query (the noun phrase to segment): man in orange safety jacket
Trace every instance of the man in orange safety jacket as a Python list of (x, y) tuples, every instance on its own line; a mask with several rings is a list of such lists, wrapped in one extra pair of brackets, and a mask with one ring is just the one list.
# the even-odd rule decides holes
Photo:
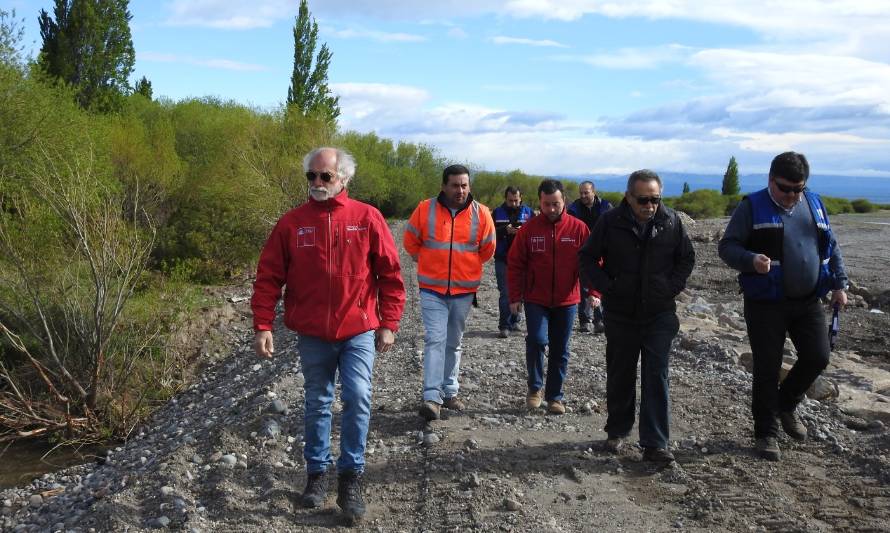
[(494, 224), (488, 208), (474, 200), (470, 193), (469, 169), (462, 165), (451, 165), (444, 169), (441, 190), (439, 196), (421, 201), (407, 222), (403, 241), (405, 249), (417, 263), (417, 276), (420, 293), (421, 312), (425, 330), (423, 394), (420, 415), (428, 420), (438, 419), (441, 407), (462, 411), (464, 404), (458, 397), (459, 385), (458, 381), (462, 338), (473, 297), (480, 285), (484, 263), (493, 257), (496, 245)]

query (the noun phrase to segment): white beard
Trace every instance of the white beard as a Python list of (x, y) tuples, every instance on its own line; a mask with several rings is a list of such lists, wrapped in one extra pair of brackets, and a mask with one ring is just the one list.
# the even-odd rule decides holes
[(321, 187), (323, 188), (310, 188), (310, 194), (313, 199), (317, 201), (322, 202), (328, 200), (330, 196), (328, 189)]

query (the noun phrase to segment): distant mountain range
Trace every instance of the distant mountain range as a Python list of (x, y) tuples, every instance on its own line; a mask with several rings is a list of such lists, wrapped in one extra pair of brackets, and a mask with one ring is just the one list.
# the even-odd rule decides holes
[[(812, 175), (807, 184), (814, 191), (825, 196), (853, 199), (864, 198), (876, 203), (890, 204), (890, 178), (820, 175)], [(689, 183), (691, 190), (706, 189), (721, 190), (723, 175), (688, 174), (673, 172), (658, 172), (664, 183), (664, 196), (675, 196), (681, 194), (684, 182)], [(624, 191), (626, 187), (627, 175), (603, 174), (595, 175), (572, 175), (556, 176), (557, 178), (575, 181), (590, 179), (594, 181), (598, 190), (609, 191)], [(742, 193), (752, 192), (764, 187), (768, 181), (765, 174), (748, 174), (740, 176), (739, 180)]]

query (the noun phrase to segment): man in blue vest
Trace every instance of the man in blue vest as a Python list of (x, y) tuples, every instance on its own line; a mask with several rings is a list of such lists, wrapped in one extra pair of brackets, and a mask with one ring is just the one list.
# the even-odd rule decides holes
[[(767, 188), (748, 195), (739, 203), (719, 244), (719, 254), (726, 264), (740, 272), (738, 278), (744, 297), (744, 314), (753, 357), (752, 407), (756, 448), (761, 457), (775, 461), (780, 460), (777, 416), (785, 433), (796, 440), (805, 440), (808, 432), (794, 411), (806, 391), (828, 364), (830, 352), (826, 318), (819, 299), (831, 292), (831, 305), (843, 308), (847, 301), (845, 290), (848, 281), (839, 247), (829, 224), (826, 208), (818, 195), (805, 189), (810, 167), (804, 155), (786, 151), (772, 159)], [(786, 333), (790, 337), (797, 351), (798, 359), (781, 385), (779, 379)]]
[[(595, 184), (589, 180), (579, 183), (579, 198), (567, 207), (567, 212), (585, 223), (591, 233), (601, 214), (611, 209), (612, 205), (608, 200), (599, 197), (596, 193)], [(579, 331), (584, 332), (590, 331), (590, 323), (593, 322), (594, 333), (602, 333), (605, 329), (603, 322), (603, 314), (601, 305), (591, 303), (596, 300), (582, 284), (581, 291), (581, 301), (578, 305), (577, 313), (579, 320)]]
[(505, 190), (503, 204), (495, 209), (492, 214), (496, 231), (495, 272), (499, 294), (499, 321), (498, 325), (500, 338), (508, 338), (510, 331), (517, 331), (520, 315), (511, 313), (509, 302), (509, 295), (507, 285), (507, 255), (518, 229), (534, 215), (530, 207), (521, 203), (521, 192), (517, 187), (509, 186)]

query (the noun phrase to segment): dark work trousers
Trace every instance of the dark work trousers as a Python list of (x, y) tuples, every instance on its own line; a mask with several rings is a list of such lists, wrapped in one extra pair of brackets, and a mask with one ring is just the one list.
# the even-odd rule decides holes
[[(776, 417), (778, 412), (790, 412), (794, 410), (807, 390), (828, 364), (830, 352), (825, 314), (819, 300), (814, 297), (806, 300), (773, 302), (761, 302), (745, 299), (744, 312), (753, 359), (752, 410), (755, 429), (755, 438), (776, 437), (778, 429)], [(780, 386), (779, 379), (786, 333), (792, 341), (797, 351), (797, 361)]]
[(679, 320), (674, 311), (660, 313), (649, 319), (633, 320), (613, 315), (606, 309), (604, 315), (605, 320), (607, 379), (607, 404), (608, 416), (605, 430), (610, 438), (629, 436), (633, 427), (635, 415), (637, 362), (641, 360), (641, 393), (639, 434), (641, 447), (667, 448), (669, 439), (670, 415), (669, 384), (669, 354), (672, 342), (679, 329)]
[(592, 322), (601, 322), (603, 319), (603, 315), (602, 306), (592, 307), (587, 299), (590, 293), (587, 289), (582, 286), (581, 289), (581, 300), (577, 306), (577, 312), (580, 324), (586, 324)]

